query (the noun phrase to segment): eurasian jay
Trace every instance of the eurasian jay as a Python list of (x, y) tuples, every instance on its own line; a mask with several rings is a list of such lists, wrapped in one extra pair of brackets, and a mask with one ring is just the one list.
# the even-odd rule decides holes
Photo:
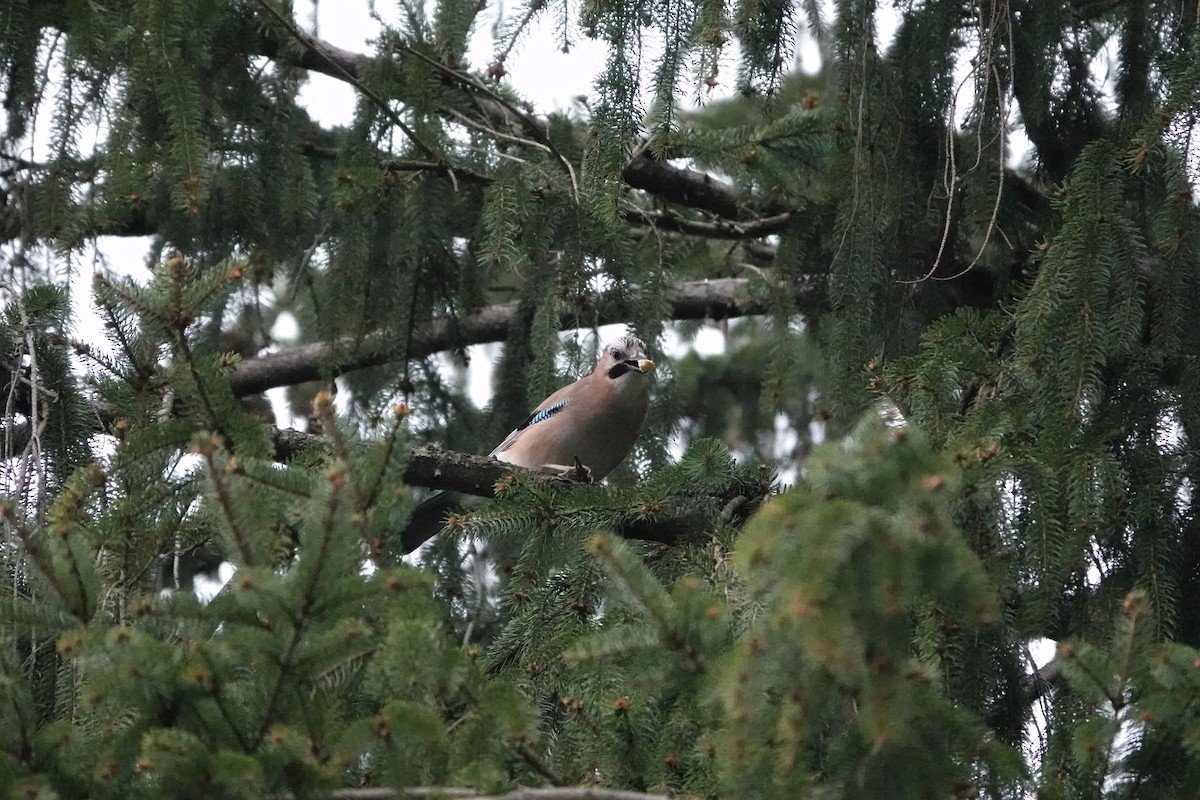
[[(585, 467), (593, 480), (602, 480), (625, 458), (640, 434), (647, 414), (654, 362), (647, 357), (645, 343), (630, 334), (606, 344), (592, 373), (558, 390), (547, 398), (489, 454), (499, 460), (530, 469), (567, 473), (575, 473), (579, 466)], [(445, 513), (462, 500), (451, 492), (444, 492), (429, 498), (418, 506), (401, 538), (403, 552), (411, 552), (441, 530)]]

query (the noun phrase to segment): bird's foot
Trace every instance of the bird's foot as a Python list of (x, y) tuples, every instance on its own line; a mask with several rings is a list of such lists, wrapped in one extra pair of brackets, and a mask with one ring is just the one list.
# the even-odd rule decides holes
[(594, 481), (591, 469), (585, 465), (576, 457), (574, 466), (558, 464), (546, 464), (542, 465), (542, 471), (553, 473), (561, 477), (574, 482), (585, 483), (593, 483)]
[(575, 457), (575, 462), (570, 478), (579, 482), (592, 483), (593, 479), (592, 470), (581, 462), (578, 457)]

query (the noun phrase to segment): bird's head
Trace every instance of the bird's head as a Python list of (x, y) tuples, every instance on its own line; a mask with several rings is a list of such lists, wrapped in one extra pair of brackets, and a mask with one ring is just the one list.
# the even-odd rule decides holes
[(615, 381), (618, 386), (628, 383), (638, 384), (648, 389), (648, 381), (643, 381), (655, 368), (655, 363), (646, 356), (646, 345), (642, 340), (630, 335), (625, 335), (605, 344), (595, 371), (605, 374), (609, 380)]

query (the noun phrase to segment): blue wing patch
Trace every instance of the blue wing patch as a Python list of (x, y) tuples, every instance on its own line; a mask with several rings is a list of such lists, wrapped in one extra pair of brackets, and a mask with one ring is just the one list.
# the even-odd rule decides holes
[(491, 455), (494, 456), (507, 450), (512, 446), (522, 431), (531, 426), (549, 419), (567, 406), (570, 400), (564, 400), (555, 403), (543, 409), (534, 412), (509, 434), (503, 442), (492, 451)]
[(521, 430), (528, 427), (548, 419), (561, 410), (567, 405), (567, 401), (560, 401), (539, 411), (532, 413), (530, 416), (517, 430)]

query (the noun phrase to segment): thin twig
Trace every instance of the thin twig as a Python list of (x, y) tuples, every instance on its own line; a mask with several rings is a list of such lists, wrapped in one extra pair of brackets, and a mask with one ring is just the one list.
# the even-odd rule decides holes
[[(387, 103), (384, 99), (366, 86), (359, 78), (348, 71), (334, 59), (327, 59), (341, 74), (343, 79), (352, 85), (373, 103), (428, 157), (449, 168), (445, 160), (431, 147), (422, 140), (399, 116)], [(288, 19), (266, 0), (258, 0), (258, 5), (274, 18), (298, 41), (304, 45), (319, 50), (318, 42), (305, 35)]]
[(529, 144), (536, 144), (554, 156), (564, 168), (571, 182), (574, 200), (578, 204), (580, 200), (577, 180), (571, 163), (561, 153), (547, 134), (543, 133), (542, 128), (533, 121), (531, 117), (501, 95), (495, 92), (474, 76), (467, 73), (452, 69), (432, 58), (409, 47), (408, 52), (442, 72), (466, 87), (483, 93), (492, 101), (500, 105), (520, 120), (527, 130), (532, 132), (539, 138), (535, 141), (522, 140)]
[[(1004, 91), (999, 72), (991, 59), (991, 45), (988, 47), (988, 59), (991, 64), (991, 74), (995, 81), (998, 94), (1007, 98), (1003, 101), (997, 136), (999, 136), (997, 189), (991, 214), (983, 240), (971, 262), (963, 269), (956, 274), (935, 280), (954, 280), (966, 274), (979, 262), (993, 234), (997, 229), (998, 214), (1003, 194), (1004, 185), (1008, 119), (1011, 112), (1012, 93)], [(1006, 17), (1008, 36), (1008, 51), (1012, 53), (1013, 39), (1011, 13)], [(991, 21), (993, 30), (1000, 16), (998, 6)], [(979, 163), (983, 146), (981, 140), (978, 145), (980, 152), (977, 156), (976, 167)], [(1011, 87), (1013, 66), (1009, 63), (1009, 83)], [(984, 83), (990, 87), (991, 80)], [(1012, 244), (1004, 237), (1010, 248)], [(980, 107), (982, 112), (982, 101)]]

